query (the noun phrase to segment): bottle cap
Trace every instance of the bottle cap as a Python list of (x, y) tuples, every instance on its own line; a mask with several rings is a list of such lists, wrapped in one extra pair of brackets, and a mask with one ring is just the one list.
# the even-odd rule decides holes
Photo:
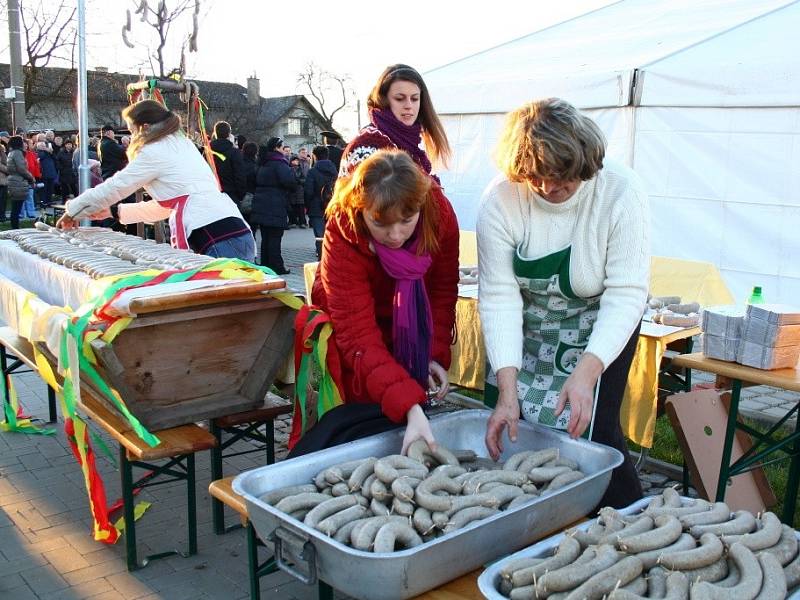
[(754, 286), (753, 290), (753, 294), (759, 295), (762, 293), (762, 289), (761, 286)]

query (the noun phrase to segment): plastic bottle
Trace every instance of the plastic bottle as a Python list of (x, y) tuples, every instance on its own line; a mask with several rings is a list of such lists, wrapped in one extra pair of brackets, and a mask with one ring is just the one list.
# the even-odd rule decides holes
[(764, 304), (764, 299), (762, 295), (762, 290), (761, 286), (754, 286), (751, 295), (747, 301), (747, 304)]

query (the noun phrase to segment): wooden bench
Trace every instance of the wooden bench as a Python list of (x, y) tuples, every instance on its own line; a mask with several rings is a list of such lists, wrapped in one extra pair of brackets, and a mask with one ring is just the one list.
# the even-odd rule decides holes
[[(132, 571), (144, 566), (151, 560), (177, 554), (183, 556), (197, 554), (197, 531), (194, 453), (212, 448), (217, 444), (216, 437), (195, 423), (153, 432), (161, 442), (157, 447), (150, 447), (134, 432), (130, 424), (99, 400), (97, 392), (87, 385), (81, 385), (81, 401), (76, 407), (99, 425), (118, 443), (124, 518), (127, 562), (128, 570)], [(140, 564), (137, 557), (134, 511), (134, 489), (154, 486), (174, 481), (186, 481), (187, 489), (189, 552), (185, 554), (177, 551), (170, 551), (148, 556)], [(0, 343), (14, 355), (38, 373), (31, 343), (6, 327), (0, 329)], [(133, 467), (143, 469), (147, 472), (139, 480), (133, 481)], [(148, 461), (167, 460), (165, 464), (156, 465)], [(63, 382), (57, 374), (58, 383)]]
[[(268, 393), (261, 407), (231, 415), (215, 418), (210, 421), (210, 432), (216, 439), (216, 446), (211, 449), (211, 480), (215, 481), (223, 478), (223, 458), (237, 456), (266, 450), (266, 464), (275, 463), (274, 438), (274, 418), (291, 413), (293, 409), (292, 403), (272, 393)], [(215, 533), (225, 534), (224, 513), (223, 503), (212, 496), (212, 522)], [(237, 442), (244, 439), (256, 441), (262, 445), (251, 449), (225, 454), (225, 450)], [(264, 433), (258, 430), (264, 425)]]
[[(263, 545), (256, 534), (255, 530), (249, 520), (246, 503), (244, 499), (235, 492), (232, 487), (233, 476), (213, 481), (209, 486), (209, 493), (215, 500), (237, 512), (240, 516), (244, 527), (246, 531), (250, 596), (251, 600), (260, 600), (260, 587), (259, 583), (261, 578), (277, 571), (278, 569), (275, 559), (271, 557), (259, 565), (258, 558), (258, 546)], [(333, 589), (326, 583), (318, 581), (318, 600), (333, 600)]]
[[(33, 358), (33, 353), (29, 342), (17, 334), (15, 330), (10, 327), (0, 327), (0, 372), (7, 382), (11, 375), (29, 372), (37, 372), (37, 367)], [(55, 392), (48, 384), (47, 388), (49, 416), (49, 423), (57, 422), (56, 397)], [(10, 391), (6, 385), (4, 401), (10, 405)], [(14, 352), (15, 347), (20, 352)]]

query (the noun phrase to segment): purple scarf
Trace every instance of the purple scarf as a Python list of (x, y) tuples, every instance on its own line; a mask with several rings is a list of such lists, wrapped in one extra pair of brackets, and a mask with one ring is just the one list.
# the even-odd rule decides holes
[(427, 174), (431, 173), (432, 165), (425, 151), (420, 147), (421, 141), (422, 126), (418, 121), (410, 126), (404, 124), (396, 118), (390, 109), (370, 108), (369, 113), (372, 123), (383, 133), (388, 136), (395, 145), (409, 154), (417, 164), (421, 166)]
[(393, 302), (393, 325), (392, 336), (394, 357), (425, 390), (428, 386), (429, 364), (431, 359), (432, 315), (423, 278), (431, 265), (432, 261), (430, 254), (416, 255), (419, 238), (416, 234), (411, 242), (398, 249), (392, 249), (373, 240), (373, 247), (384, 271), (396, 281)]

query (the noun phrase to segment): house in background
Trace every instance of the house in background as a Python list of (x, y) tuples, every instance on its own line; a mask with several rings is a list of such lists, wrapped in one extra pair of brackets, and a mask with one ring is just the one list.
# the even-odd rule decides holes
[[(231, 124), (234, 134), (241, 134), (251, 141), (264, 144), (271, 136), (280, 136), (295, 150), (302, 146), (310, 148), (321, 142), (320, 132), (330, 128), (325, 119), (303, 95), (263, 98), (260, 94), (260, 83), (257, 77), (249, 77), (247, 87), (233, 83), (193, 80), (199, 87), (200, 96), (207, 106), (205, 117), (206, 128), (210, 134), (215, 121), (226, 120)], [(77, 74), (75, 70), (60, 68), (42, 68), (37, 72), (28, 98), (27, 125), (29, 130), (53, 129), (58, 132), (75, 132), (78, 126), (78, 116), (76, 108), (77, 90)], [(109, 73), (107, 69), (99, 68), (88, 72), (88, 122), (90, 130), (98, 130), (104, 123), (111, 123), (125, 129), (120, 113), (128, 104), (126, 85), (139, 80), (139, 75), (116, 73)], [(176, 94), (163, 94), (168, 106), (179, 114), (185, 115), (185, 109)], [(10, 105), (0, 103), (0, 128), (11, 130)], [(0, 64), (0, 87), (10, 87), (9, 64)]]

